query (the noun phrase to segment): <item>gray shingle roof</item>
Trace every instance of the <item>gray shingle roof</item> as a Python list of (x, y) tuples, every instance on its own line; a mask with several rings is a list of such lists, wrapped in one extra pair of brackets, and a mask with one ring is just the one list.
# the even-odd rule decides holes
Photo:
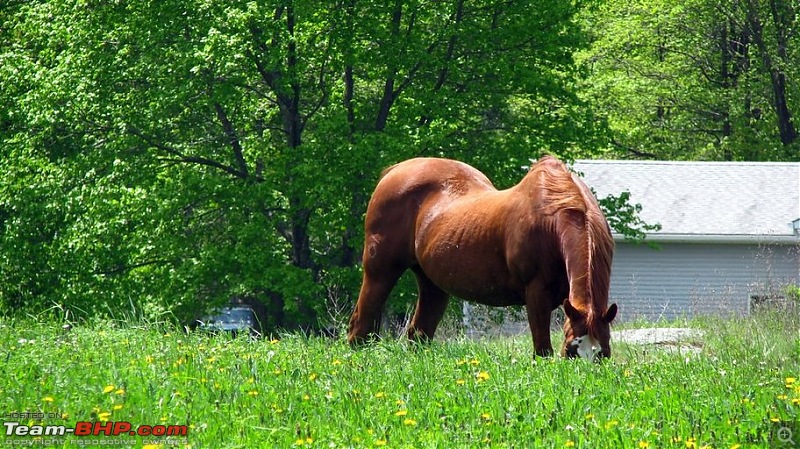
[(626, 190), (631, 191), (631, 203), (640, 203), (643, 207), (640, 217), (648, 223), (661, 223), (661, 231), (650, 234), (649, 238), (672, 237), (693, 240), (745, 239), (754, 240), (793, 237), (792, 221), (800, 218), (800, 163), (710, 162), (624, 161), (598, 160), (579, 160), (573, 167), (597, 193), (602, 198), (609, 194), (618, 194)]

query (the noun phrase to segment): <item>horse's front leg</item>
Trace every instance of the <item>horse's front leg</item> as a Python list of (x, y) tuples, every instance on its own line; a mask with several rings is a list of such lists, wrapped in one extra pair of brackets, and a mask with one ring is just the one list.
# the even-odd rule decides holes
[(532, 336), (535, 351), (535, 355), (545, 357), (553, 355), (553, 349), (551, 341), (550, 326), (552, 310), (549, 306), (548, 299), (544, 290), (530, 285), (526, 292), (526, 296), (525, 300), (527, 316)]

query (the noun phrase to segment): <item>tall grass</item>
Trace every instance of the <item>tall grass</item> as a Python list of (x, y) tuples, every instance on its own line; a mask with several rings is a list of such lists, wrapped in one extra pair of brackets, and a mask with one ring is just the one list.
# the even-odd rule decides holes
[[(342, 341), (291, 335), (262, 340), (188, 334), (170, 327), (98, 323), (66, 329), (55, 323), (5, 320), (0, 327), (0, 413), (29, 412), (49, 413), (48, 418), (23, 420), (22, 424), (74, 425), (78, 421), (128, 421), (135, 425), (187, 425), (188, 437), (156, 440), (157, 447), (286, 447), (355, 448), (370, 447), (421, 448), (482, 447), (689, 448), (782, 447), (776, 430), (784, 426), (800, 431), (800, 337), (797, 323), (781, 314), (764, 315), (738, 320), (706, 320), (697, 324), (706, 330), (702, 353), (692, 355), (622, 344), (613, 345), (614, 357), (601, 365), (557, 358), (533, 360), (530, 336), (475, 341), (454, 339), (421, 346), (391, 339), (354, 352)], [(68, 437), (55, 445), (72, 448), (86, 437)], [(42, 437), (13, 437), (38, 444)]]

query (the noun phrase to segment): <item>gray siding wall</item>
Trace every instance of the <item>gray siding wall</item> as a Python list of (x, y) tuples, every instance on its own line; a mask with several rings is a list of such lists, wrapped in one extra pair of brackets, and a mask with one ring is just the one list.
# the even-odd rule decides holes
[(619, 320), (643, 318), (647, 320), (670, 319), (709, 314), (720, 315), (749, 313), (750, 296), (774, 294), (790, 283), (797, 283), (800, 263), (798, 247), (791, 245), (752, 245), (716, 244), (660, 243), (658, 251), (643, 245), (618, 243), (613, 260), (610, 301), (619, 303)]

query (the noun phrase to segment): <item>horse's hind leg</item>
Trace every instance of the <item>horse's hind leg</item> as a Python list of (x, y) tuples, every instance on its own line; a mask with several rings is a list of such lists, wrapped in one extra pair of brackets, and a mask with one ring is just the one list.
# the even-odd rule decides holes
[(363, 280), (358, 300), (349, 322), (348, 340), (351, 345), (357, 345), (365, 342), (370, 335), (374, 336), (379, 332), (381, 319), (385, 303), (392, 289), (404, 270), (393, 268), (386, 270), (375, 269), (376, 264), (365, 261)]
[(446, 310), (449, 298), (449, 295), (434, 284), (422, 271), (419, 267), (413, 269), (416, 276), (419, 292), (419, 298), (416, 305), (416, 309), (408, 330), (408, 338), (414, 340), (426, 341), (433, 338), (437, 327), (443, 316)]

